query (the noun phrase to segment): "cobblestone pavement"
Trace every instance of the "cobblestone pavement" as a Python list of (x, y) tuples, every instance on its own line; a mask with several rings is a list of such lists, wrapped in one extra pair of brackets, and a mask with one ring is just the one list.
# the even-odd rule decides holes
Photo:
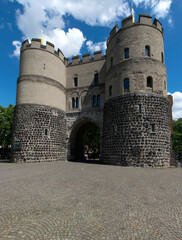
[(178, 168), (172, 169), (155, 169), (127, 168), (115, 166), (84, 163), (62, 162), (56, 162), (54, 163), (20, 164), (0, 163), (0, 239), (35, 240), (43, 239), (50, 240), (98, 240), (102, 239), (109, 240), (136, 240), (160, 239), (169, 240), (182, 240), (182, 169)]

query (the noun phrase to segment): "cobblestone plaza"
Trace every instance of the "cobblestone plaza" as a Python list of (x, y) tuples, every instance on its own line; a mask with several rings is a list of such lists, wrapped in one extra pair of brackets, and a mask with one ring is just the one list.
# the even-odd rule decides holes
[(178, 168), (161, 169), (122, 167), (107, 165), (84, 163), (66, 162), (27, 164), (13, 164), (0, 162), (0, 239), (5, 240), (9, 239), (56, 240), (99, 240), (103, 239), (108, 240), (125, 240), (129, 239), (134, 240), (150, 240), (148, 239), (178, 240), (182, 239), (182, 169)]

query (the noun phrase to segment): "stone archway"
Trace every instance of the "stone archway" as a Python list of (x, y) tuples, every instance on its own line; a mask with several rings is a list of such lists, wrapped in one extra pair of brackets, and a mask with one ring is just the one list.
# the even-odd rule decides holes
[(74, 123), (72, 127), (71, 133), (69, 138), (68, 147), (68, 160), (83, 160), (84, 158), (84, 141), (85, 135), (89, 129), (93, 127), (98, 127), (100, 130), (100, 128), (97, 123), (95, 123), (92, 119), (88, 118), (83, 118)]

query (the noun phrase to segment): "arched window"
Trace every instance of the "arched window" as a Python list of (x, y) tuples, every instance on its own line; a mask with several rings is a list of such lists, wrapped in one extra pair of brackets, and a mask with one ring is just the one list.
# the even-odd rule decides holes
[(78, 75), (75, 74), (74, 77), (74, 86), (77, 87), (78, 85)]
[(125, 48), (124, 53), (124, 57), (125, 59), (129, 58), (129, 48)]
[(100, 95), (97, 95), (97, 106), (100, 107)]
[(72, 98), (72, 108), (75, 108), (75, 98)]
[(96, 71), (94, 75), (94, 85), (97, 85), (98, 83), (98, 72)]
[(96, 107), (97, 103), (97, 99), (96, 95), (93, 95), (93, 107)]
[(80, 98), (76, 97), (76, 108), (79, 108), (79, 99)]
[(110, 67), (114, 66), (113, 65), (113, 57), (111, 57), (110, 60)]
[(151, 57), (150, 56), (150, 46), (147, 45), (145, 48), (145, 56)]
[(129, 90), (129, 78), (125, 78), (127, 79), (124, 79), (124, 90)]
[(153, 88), (153, 80), (151, 76), (148, 76), (147, 79), (147, 87), (152, 88)]

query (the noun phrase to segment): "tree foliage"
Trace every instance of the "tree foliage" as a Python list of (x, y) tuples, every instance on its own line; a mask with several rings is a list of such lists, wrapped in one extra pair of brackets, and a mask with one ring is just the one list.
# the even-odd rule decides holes
[(90, 150), (91, 148), (94, 152), (97, 148), (97, 150), (100, 150), (100, 129), (97, 127), (93, 127), (89, 129), (86, 134), (85, 139), (85, 145), (87, 145)]
[(7, 108), (0, 106), (0, 146), (4, 148), (7, 148), (11, 143), (12, 126), (13, 122), (14, 106), (10, 104)]
[(173, 120), (173, 129), (172, 144), (174, 150), (180, 153), (182, 152), (182, 118), (177, 119), (179, 120)]

